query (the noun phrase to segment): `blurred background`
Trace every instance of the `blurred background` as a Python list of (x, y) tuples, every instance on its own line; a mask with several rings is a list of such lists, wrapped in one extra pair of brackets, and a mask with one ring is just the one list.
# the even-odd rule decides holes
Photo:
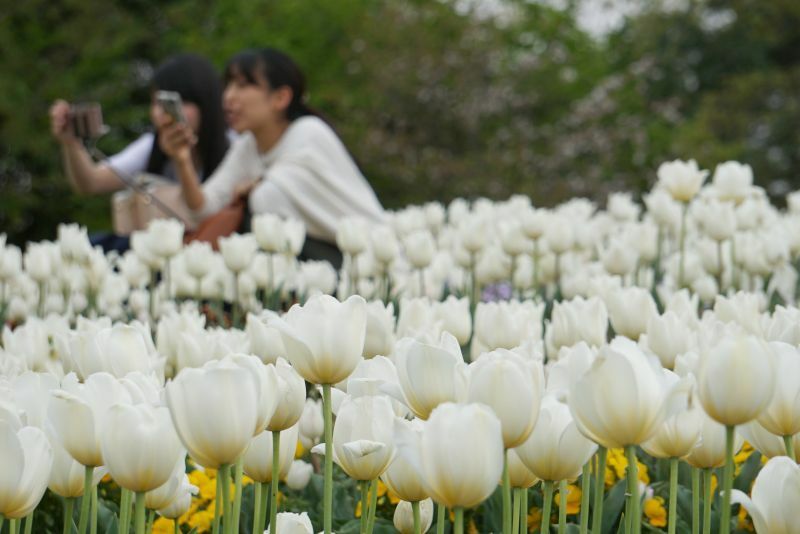
[(206, 55), (222, 70), (227, 58), (244, 47), (271, 46), (286, 50), (307, 74), (311, 105), (323, 113), (343, 138), (386, 207), (463, 197), (505, 198), (514, 193), (530, 194), (536, 206), (553, 205), (575, 195), (601, 200), (611, 191), (630, 190), (636, 197), (653, 184), (658, 163), (675, 157), (697, 159), (706, 169), (731, 158), (753, 165), (757, 182), (776, 198), (800, 186), (800, 3), (796, 0), (175, 0), (4, 0), (0, 22), (0, 229), (15, 243), (54, 237), (57, 222), (76, 221), (95, 229), (110, 228), (109, 198), (73, 196), (61, 169), (59, 147), (49, 133), (48, 107), (55, 98), (101, 102), (110, 132), (97, 143), (105, 153), (114, 153), (150, 127), (148, 79), (155, 65), (172, 52), (193, 51)]

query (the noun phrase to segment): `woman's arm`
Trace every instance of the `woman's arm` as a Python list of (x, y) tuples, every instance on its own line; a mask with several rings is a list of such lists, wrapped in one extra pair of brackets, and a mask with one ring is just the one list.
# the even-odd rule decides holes
[(111, 168), (104, 164), (96, 164), (92, 159), (80, 141), (72, 133), (69, 127), (69, 104), (61, 99), (51, 107), (51, 130), (55, 138), (60, 142), (63, 162), (68, 179), (73, 189), (77, 192), (85, 194), (96, 194), (112, 192), (121, 189), (123, 185)]
[(189, 208), (194, 211), (202, 211), (205, 205), (205, 200), (199, 177), (192, 156), (192, 148), (196, 143), (196, 137), (188, 125), (176, 122), (169, 116), (162, 114), (158, 117), (159, 139), (159, 144), (164, 153), (172, 159), (181, 185), (184, 198)]

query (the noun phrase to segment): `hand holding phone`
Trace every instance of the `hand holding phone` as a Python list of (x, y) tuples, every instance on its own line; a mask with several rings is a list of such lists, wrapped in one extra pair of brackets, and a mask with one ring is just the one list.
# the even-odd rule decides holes
[(172, 91), (165, 91), (161, 90), (156, 93), (156, 100), (166, 114), (172, 117), (175, 122), (183, 124), (187, 123), (183, 110), (183, 106), (181, 97), (179, 93)]

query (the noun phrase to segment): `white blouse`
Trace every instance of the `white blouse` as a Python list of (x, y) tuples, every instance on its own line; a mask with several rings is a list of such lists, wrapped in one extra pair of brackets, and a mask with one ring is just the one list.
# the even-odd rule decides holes
[(217, 212), (230, 202), (236, 185), (242, 182), (260, 178), (261, 182), (252, 191), (249, 198), (249, 207), (252, 214), (269, 212), (304, 221), (308, 235), (334, 243), (336, 229), (341, 218), (348, 216), (358, 216), (377, 224), (385, 220), (384, 211), (373, 190), (333, 130), (320, 117), (304, 116), (293, 121), (273, 148), (265, 153), (258, 153), (255, 137), (249, 132), (242, 135), (235, 141), (213, 175), (202, 186), (205, 205), (195, 213), (200, 220)]

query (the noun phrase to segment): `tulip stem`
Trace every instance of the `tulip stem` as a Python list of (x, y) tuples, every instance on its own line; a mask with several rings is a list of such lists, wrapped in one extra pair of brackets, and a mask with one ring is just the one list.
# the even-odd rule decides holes
[(794, 450), (793, 438), (790, 434), (786, 436), (783, 436), (784, 443), (786, 450), (787, 454), (792, 460), (796, 462), (795, 449)]
[(145, 492), (136, 492), (135, 503), (135, 534), (145, 534)]
[(519, 530), (519, 512), (521, 505), (520, 501), (521, 497), (520, 493), (521, 489), (519, 488), (514, 488), (513, 497), (512, 527), (511, 530), (512, 533), (517, 534)]
[(549, 533), (550, 529), (551, 509), (554, 485), (554, 481), (543, 481), (543, 511), (541, 521), (541, 533)]
[(221, 474), (222, 480), (222, 500), (223, 504), (222, 511), (222, 521), (224, 534), (232, 534), (232, 525), (233, 521), (232, 514), (232, 510), (229, 493), (231, 480), (231, 464), (220, 466), (218, 476)]
[(559, 513), (558, 534), (565, 534), (566, 530), (567, 502), (568, 488), (566, 479), (559, 481)]
[(89, 466), (85, 467), (84, 488), (83, 494), (81, 502), (81, 506), (78, 529), (78, 534), (85, 534), (88, 524), (89, 513), (91, 501), (91, 496), (94, 468)]
[(368, 519), (367, 526), (367, 534), (372, 534), (374, 527), (376, 516), (377, 494), (378, 479), (377, 478), (370, 481), (370, 498)]
[(502, 528), (503, 534), (510, 534), (512, 514), (511, 504), (511, 492), (509, 471), (508, 464), (508, 450), (504, 448), (503, 462), (502, 485), (502, 501), (503, 523)]
[(437, 534), (444, 534), (445, 529), (446, 517), (446, 506), (439, 502), (437, 512), (437, 531), (436, 529)]
[(232, 506), (232, 515), (231, 519), (232, 525), (231, 533), (238, 533), (240, 520), (242, 500), (242, 489), (243, 467), (243, 459), (241, 456), (235, 464), (234, 479), (235, 488), (234, 499)]
[(692, 467), (691, 471), (692, 479), (692, 534), (700, 534), (700, 507), (699, 503), (700, 493), (700, 472), (698, 468)]
[(214, 517), (212, 529), (212, 534), (218, 534), (219, 532), (221, 510), (219, 505), (222, 501), (222, 484), (221, 471), (222, 470), (218, 469), (216, 475), (216, 492), (215, 496)]
[(16, 519), (11, 519), (10, 522), (9, 526), (9, 530), (10, 534), (18, 534), (18, 523)]
[(414, 534), (422, 534), (421, 530), (421, 526), (420, 505), (419, 501), (414, 501), (411, 503), (413, 518), (414, 530)]
[(146, 530), (147, 534), (151, 534), (152, 533), (153, 525), (155, 518), (155, 511), (153, 510), (148, 510), (147, 513), (147, 523)]
[(591, 459), (584, 464), (582, 471), (581, 486), (580, 529), (580, 534), (588, 534), (589, 507), (590, 495), (590, 481)]
[(271, 496), (270, 519), (270, 534), (277, 534), (277, 527), (276, 518), (278, 511), (278, 493), (280, 452), (280, 431), (272, 431), (272, 453)]
[(519, 534), (527, 534), (528, 530), (527, 524), (528, 512), (528, 488), (520, 488), (521, 500), (520, 519), (519, 530)]
[(454, 530), (454, 534), (463, 534), (464, 530), (463, 525), (463, 518), (464, 508), (460, 507), (455, 508)]
[(259, 524), (259, 529), (255, 532), (264, 532), (265, 528), (265, 524), (267, 517), (267, 512), (268, 502), (270, 495), (268, 483), (256, 483), (261, 489), (261, 495), (260, 500), (258, 505), (260, 509), (259, 516), (260, 523)]
[(239, 276), (238, 272), (235, 272), (233, 278), (233, 294), (231, 323), (231, 327), (235, 328), (239, 322), (240, 311), (239, 306), (239, 296), (238, 292), (239, 280)]
[(596, 454), (597, 464), (597, 469), (595, 475), (595, 491), (592, 522), (592, 533), (597, 533), (601, 532), (602, 524), (603, 508), (605, 485), (605, 475), (607, 459), (607, 448), (600, 446)]
[(332, 417), (331, 388), (331, 384), (323, 384), (323, 401), (324, 423), (325, 452), (324, 463), (324, 479), (323, 504), (324, 530), (325, 534), (331, 534), (332, 530), (332, 509), (333, 487), (333, 459), (332, 436)]
[[(72, 534), (73, 518), (73, 511), (75, 499), (73, 498), (65, 498), (65, 504), (64, 517), (62, 534)], [(0, 516), (0, 528), (2, 528), (2, 516)]]
[(369, 502), (369, 482), (365, 480), (361, 480), (359, 483), (361, 494), (361, 502), (360, 525), (360, 534), (365, 534), (366, 530)]
[(0, 515), (0, 531), (2, 531), (2, 528), (5, 521), (5, 517), (1, 514)]
[(626, 446), (625, 451), (628, 463), (627, 475), (628, 497), (630, 505), (629, 510), (629, 518), (631, 530), (634, 534), (639, 534), (641, 526), (641, 518), (638, 487), (638, 466), (636, 456), (635, 446)]
[(131, 494), (129, 490), (122, 488), (121, 493), (119, 523), (119, 534), (128, 534), (129, 530), (130, 516)]
[(155, 269), (151, 269), (150, 272), (149, 295), (149, 316), (151, 328), (155, 328), (155, 301), (157, 278), (158, 271)]
[(91, 508), (90, 523), (90, 534), (97, 534), (98, 507), (98, 501), (97, 486), (95, 485), (92, 490)]
[(722, 534), (729, 534), (730, 530), (731, 504), (730, 505), (733, 477), (733, 455), (735, 426), (731, 425), (726, 425), (726, 461), (723, 474), (723, 487), (722, 506), (719, 532)]
[(259, 532), (263, 532), (263, 529), (259, 530), (261, 523), (261, 505), (260, 507), (261, 499), (261, 491), (262, 487), (260, 482), (254, 482), (253, 519), (253, 523), (252, 532), (255, 533)]
[(669, 465), (670, 469), (669, 474), (669, 497), (668, 520), (668, 534), (675, 534), (676, 530), (677, 508), (678, 473), (679, 462), (679, 458), (669, 458)]
[(32, 530), (34, 516), (34, 512), (32, 512), (25, 518), (25, 522), (24, 533), (27, 534), (31, 534)]
[(703, 534), (709, 534), (711, 531), (711, 516), (712, 494), (712, 469), (708, 468), (703, 469), (703, 524)]

